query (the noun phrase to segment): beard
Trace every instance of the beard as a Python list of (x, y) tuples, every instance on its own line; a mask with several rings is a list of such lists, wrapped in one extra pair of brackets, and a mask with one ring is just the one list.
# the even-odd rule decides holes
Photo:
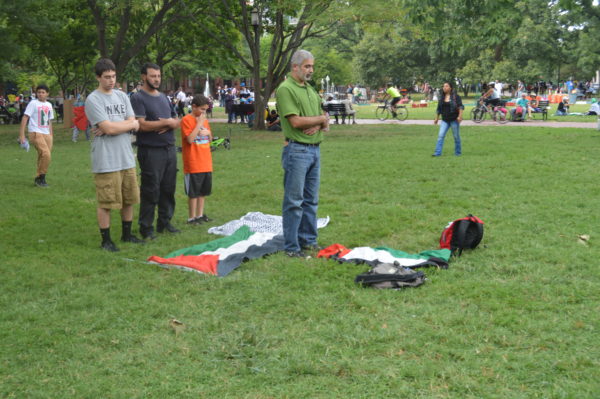
[(310, 81), (312, 78), (313, 73), (311, 72), (309, 73), (303, 74), (302, 77), (304, 81)]
[(150, 80), (146, 79), (145, 82), (147, 86), (153, 90), (158, 90), (160, 86), (160, 82), (156, 85), (153, 84)]

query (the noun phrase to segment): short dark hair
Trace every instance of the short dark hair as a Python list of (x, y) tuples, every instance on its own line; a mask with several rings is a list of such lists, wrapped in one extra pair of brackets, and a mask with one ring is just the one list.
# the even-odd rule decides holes
[(97, 61), (97, 62), (94, 69), (95, 71), (96, 76), (101, 77), (104, 72), (109, 71), (116, 71), (116, 67), (113, 61), (107, 58), (102, 58)]
[(152, 63), (148, 62), (144, 64), (143, 64), (140, 71), (141, 73), (141, 74), (145, 75), (147, 74), (147, 70), (150, 69), (161, 70), (160, 66), (157, 66), (159, 65)]
[(198, 95), (194, 95), (191, 104), (197, 106), (209, 105), (210, 103), (209, 99), (203, 95), (196, 94)]
[(50, 91), (49, 87), (45, 84), (40, 84), (36, 87), (35, 91), (37, 92), (39, 90), (44, 90), (49, 93)]

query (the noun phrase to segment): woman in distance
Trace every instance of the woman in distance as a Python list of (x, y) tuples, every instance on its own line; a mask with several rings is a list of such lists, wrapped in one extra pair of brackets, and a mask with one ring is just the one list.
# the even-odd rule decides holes
[(460, 157), (461, 153), (460, 124), (462, 121), (462, 115), (464, 108), (462, 101), (459, 95), (455, 93), (454, 88), (451, 82), (444, 82), (442, 90), (442, 94), (439, 100), (434, 123), (436, 126), (441, 115), (442, 120), (440, 127), (436, 147), (433, 156), (441, 156), (445, 137), (448, 130), (452, 128), (455, 145), (455, 155)]

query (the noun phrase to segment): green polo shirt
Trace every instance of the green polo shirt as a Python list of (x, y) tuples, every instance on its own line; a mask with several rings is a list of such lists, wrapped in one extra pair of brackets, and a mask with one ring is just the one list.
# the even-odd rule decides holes
[(301, 129), (296, 129), (292, 127), (287, 117), (292, 115), (303, 116), (318, 116), (323, 114), (321, 107), (321, 98), (315, 89), (307, 83), (300, 85), (293, 77), (289, 76), (286, 80), (280, 84), (276, 91), (276, 97), (277, 107), (281, 122), (282, 130), (286, 138), (303, 143), (311, 144), (320, 143), (323, 139), (323, 133), (320, 131), (312, 135), (305, 135)]

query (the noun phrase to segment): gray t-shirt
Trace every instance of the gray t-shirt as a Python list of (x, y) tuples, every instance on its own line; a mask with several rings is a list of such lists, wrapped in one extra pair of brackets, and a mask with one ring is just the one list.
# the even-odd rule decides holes
[[(129, 132), (116, 135), (108, 135), (96, 136), (91, 145), (92, 173), (104, 173), (118, 171), (133, 168), (135, 167), (135, 160), (133, 152)], [(87, 98), (85, 104), (85, 112), (90, 124), (95, 127), (101, 122), (106, 121), (118, 122), (135, 116), (130, 101), (126, 94), (118, 90), (113, 90), (111, 94), (105, 94), (95, 89)]]

